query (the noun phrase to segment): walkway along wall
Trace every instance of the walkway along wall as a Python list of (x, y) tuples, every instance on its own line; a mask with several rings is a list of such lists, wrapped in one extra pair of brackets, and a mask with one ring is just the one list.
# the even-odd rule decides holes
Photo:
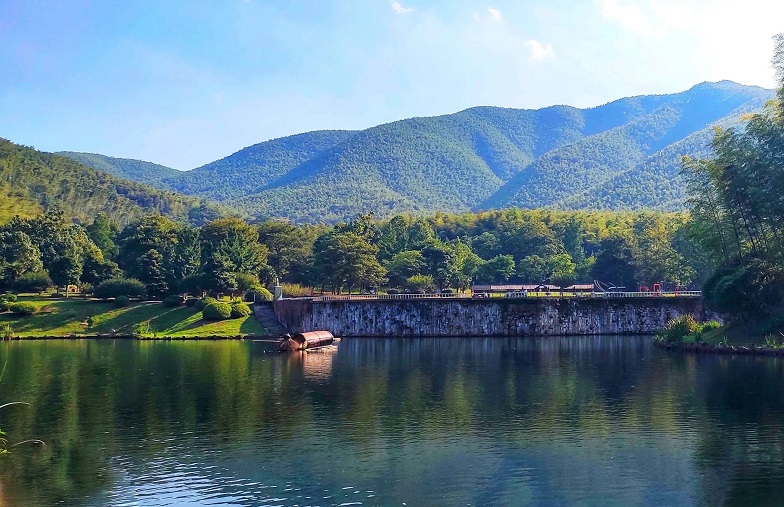
[(437, 299), (405, 300), (315, 301), (303, 299), (285, 299), (274, 302), (275, 315), (290, 332), (328, 330), (337, 336), (417, 336), (424, 337), (584, 335), (607, 334), (650, 334), (656, 332), (670, 320), (689, 313), (699, 320), (706, 320), (701, 298), (649, 298), (600, 299)]

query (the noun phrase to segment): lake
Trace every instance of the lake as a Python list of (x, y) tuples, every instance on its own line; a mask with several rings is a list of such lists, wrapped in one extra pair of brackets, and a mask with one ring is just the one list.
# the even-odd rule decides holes
[(11, 442), (32, 438), (45, 440), (46, 448), (23, 444), (0, 462), (0, 505), (30, 506), (343, 505), (620, 505), (757, 505), (779, 503), (784, 496), (784, 361), (773, 358), (688, 355), (654, 349), (650, 337), (608, 337), (489, 339), (345, 339), (333, 354), (281, 355), (259, 342), (67, 341), (31, 341), (0, 344), (0, 358), (6, 365), (0, 385), (0, 402), (24, 401), (32, 404), (0, 409), (0, 424)]

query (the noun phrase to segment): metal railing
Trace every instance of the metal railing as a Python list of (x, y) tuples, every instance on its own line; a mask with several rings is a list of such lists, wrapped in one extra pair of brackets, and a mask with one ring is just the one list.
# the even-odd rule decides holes
[(554, 299), (567, 298), (590, 299), (639, 298), (687, 298), (702, 297), (701, 291), (655, 292), (568, 292), (552, 291), (550, 292), (537, 292), (502, 294), (480, 295), (475, 294), (472, 296), (458, 293), (432, 294), (410, 294), (348, 295), (333, 295), (298, 298), (285, 298), (289, 299), (304, 299), (316, 302), (346, 301), (405, 300), (440, 299), (536, 299)]
[(401, 294), (357, 295), (338, 295), (320, 296), (309, 298), (314, 301), (334, 301), (363, 300), (396, 300), (419, 299), (455, 299), (457, 298), (470, 299), (470, 296), (462, 295), (455, 293), (447, 293), (445, 294)]

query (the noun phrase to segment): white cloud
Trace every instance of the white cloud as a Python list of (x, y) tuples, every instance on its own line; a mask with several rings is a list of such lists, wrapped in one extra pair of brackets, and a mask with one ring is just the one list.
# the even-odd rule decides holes
[(394, 0), (391, 4), (391, 5), (394, 11), (398, 14), (407, 14), (413, 11), (413, 8), (409, 8), (402, 6), (399, 2), (395, 1)]
[(525, 42), (525, 46), (529, 52), (529, 62), (539, 62), (554, 57), (555, 53), (552, 44), (548, 43), (543, 43), (534, 39), (532, 39)]
[(653, 33), (654, 29), (649, 15), (641, 8), (639, 4), (627, 4), (625, 5), (617, 0), (600, 0), (600, 9), (602, 14), (605, 18), (617, 21), (622, 26), (630, 31), (645, 35), (649, 35)]
[(502, 21), (502, 17), (501, 12), (499, 9), (488, 7), (487, 11), (488, 11), (490, 15), (495, 21), (500, 22)]

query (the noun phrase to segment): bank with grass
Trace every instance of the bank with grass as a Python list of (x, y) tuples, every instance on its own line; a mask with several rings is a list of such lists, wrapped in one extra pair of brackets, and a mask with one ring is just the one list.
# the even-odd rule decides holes
[(656, 334), (655, 343), (659, 346), (666, 349), (700, 353), (745, 354), (773, 356), (784, 356), (784, 333), (781, 328), (781, 318), (777, 317), (741, 322), (730, 322), (723, 325), (716, 321), (698, 322), (689, 316), (683, 316), (670, 322)]
[[(177, 338), (236, 338), (269, 336), (268, 331), (257, 320), (251, 311), (246, 311), (247, 306), (232, 305), (229, 300), (210, 302), (199, 307), (194, 304), (186, 305), (184, 301), (180, 304), (146, 301), (128, 301), (126, 305), (117, 305), (114, 301), (80, 298), (67, 298), (57, 299), (22, 294), (11, 304), (4, 304), (0, 309), (0, 335), (6, 338), (131, 337), (146, 339)], [(210, 315), (210, 309), (205, 317), (204, 309), (221, 306), (221, 319)], [(33, 309), (29, 314), (12, 311), (14, 304)], [(229, 308), (228, 316), (224, 318), (225, 306)], [(240, 309), (232, 314), (233, 307)]]

